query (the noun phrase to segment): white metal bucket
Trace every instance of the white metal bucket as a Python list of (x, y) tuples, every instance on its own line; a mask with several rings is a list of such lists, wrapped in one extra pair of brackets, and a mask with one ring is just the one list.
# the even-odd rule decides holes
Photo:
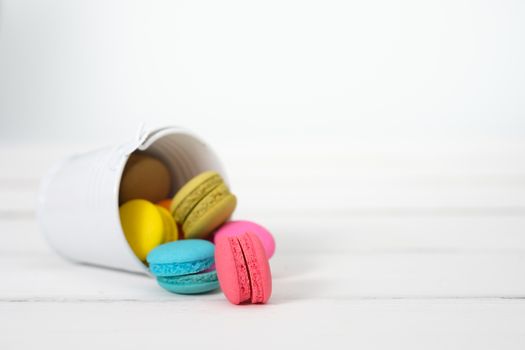
[(195, 175), (206, 170), (214, 170), (225, 176), (223, 169), (218, 158), (210, 148), (194, 135), (180, 128), (169, 127), (154, 130), (141, 136), (136, 140), (117, 147), (111, 147), (70, 157), (55, 165), (43, 179), (38, 197), (37, 214), (39, 225), (48, 242), (57, 253), (71, 261), (134, 272), (147, 273), (147, 268), (134, 254), (128, 244), (121, 227), (119, 215), (119, 188), (122, 174), (128, 158), (136, 150), (143, 151), (163, 161), (168, 167), (172, 175), (173, 187), (174, 192)]

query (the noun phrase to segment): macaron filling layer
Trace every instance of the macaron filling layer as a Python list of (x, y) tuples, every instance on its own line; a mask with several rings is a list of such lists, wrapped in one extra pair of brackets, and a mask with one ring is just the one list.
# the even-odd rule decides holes
[(216, 272), (217, 271), (213, 270), (211, 271), (181, 276), (159, 277), (157, 279), (158, 284), (163, 288), (171, 292), (181, 294), (197, 294), (209, 292), (218, 288), (219, 288), (219, 284)]
[(189, 262), (175, 263), (158, 263), (150, 264), (149, 268), (152, 274), (156, 276), (162, 277), (167, 276), (178, 276), (190, 274), (205, 270), (212, 266), (214, 262), (214, 258), (203, 259)]
[(201, 272), (193, 274), (178, 276), (162, 276), (157, 278), (158, 282), (160, 283), (181, 285), (186, 284), (193, 284), (197, 282), (200, 283), (214, 282), (218, 282), (217, 275), (215, 270), (207, 272)]

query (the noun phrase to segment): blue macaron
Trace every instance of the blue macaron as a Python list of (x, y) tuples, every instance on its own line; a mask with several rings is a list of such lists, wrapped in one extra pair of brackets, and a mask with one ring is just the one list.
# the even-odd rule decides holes
[(198, 294), (208, 292), (217, 289), (219, 285), (217, 274), (215, 270), (188, 275), (167, 277), (158, 277), (157, 281), (161, 287), (171, 292), (181, 294)]
[(156, 276), (159, 284), (168, 291), (181, 294), (194, 294), (207, 292), (218, 288), (219, 286), (215, 270), (208, 270), (214, 263), (214, 244), (208, 241), (199, 239), (188, 239), (167, 243), (159, 246), (154, 249), (148, 254), (147, 259), (151, 273)]

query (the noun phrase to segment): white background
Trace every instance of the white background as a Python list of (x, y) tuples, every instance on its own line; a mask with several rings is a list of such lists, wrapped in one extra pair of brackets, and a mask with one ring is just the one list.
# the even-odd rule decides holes
[[(253, 347), (292, 345), (319, 348), (320, 344), (348, 348), (524, 348), (525, 332), (525, 102), (525, 3), (520, 1), (200, 1), (65, 1), (0, 0), (0, 275), (0, 348), (90, 346), (100, 345), (171, 346), (232, 346), (231, 339), (250, 341), (261, 328), (269, 332)], [(235, 216), (261, 222), (274, 232), (278, 250), (271, 263), (275, 281), (271, 303), (263, 307), (232, 308), (220, 293), (186, 298), (165, 293), (147, 278), (67, 263), (52, 253), (41, 238), (34, 216), (39, 179), (52, 164), (66, 155), (133, 139), (142, 121), (149, 127), (179, 124), (198, 133), (216, 149), (224, 162), (239, 203)]]
[(524, 107), (525, 96), (524, 3), (520, 1), (448, 1), (432, 2), (410, 1), (266, 1), (262, 3), (238, 1), (53, 1), (1, 0), (0, 5), (0, 138), (12, 141), (68, 141), (100, 139), (111, 143), (116, 133), (134, 132), (142, 120), (150, 125), (179, 124), (207, 134), (219, 143), (226, 143), (228, 139), (241, 140), (250, 148), (249, 140), (258, 144), (276, 141), (300, 145), (310, 143), (335, 143), (342, 149), (364, 143), (387, 147), (392, 143), (433, 142), (445, 145), (451, 138), (458, 143), (482, 142), (488, 139), (521, 140), (525, 134)]

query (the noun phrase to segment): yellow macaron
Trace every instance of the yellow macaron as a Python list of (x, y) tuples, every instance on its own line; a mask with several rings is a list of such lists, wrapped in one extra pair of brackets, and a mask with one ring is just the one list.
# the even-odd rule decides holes
[(164, 242), (169, 242), (178, 240), (179, 236), (178, 228), (173, 218), (170, 213), (166, 208), (159, 205), (155, 205), (158, 211), (162, 218), (164, 224), (164, 228), (165, 236)]
[(179, 190), (174, 197), (171, 206), (171, 212), (176, 222), (182, 227), (185, 238), (207, 238), (212, 232), (229, 218), (235, 209), (237, 201), (235, 196), (231, 193), (219, 174), (213, 171), (206, 171), (194, 177)]
[(121, 225), (128, 243), (135, 254), (140, 260), (145, 261), (148, 253), (157, 246), (164, 243), (178, 239), (178, 231), (177, 226), (169, 212), (164, 208), (142, 199), (135, 199), (127, 202), (121, 206), (119, 210)]

